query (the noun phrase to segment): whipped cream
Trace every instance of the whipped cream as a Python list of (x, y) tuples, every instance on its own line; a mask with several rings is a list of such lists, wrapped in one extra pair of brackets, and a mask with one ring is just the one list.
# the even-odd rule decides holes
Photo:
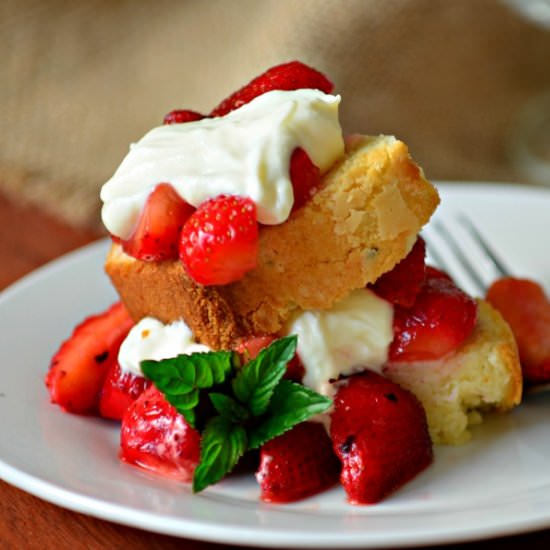
[(122, 372), (130, 372), (138, 376), (143, 376), (140, 366), (141, 361), (150, 359), (159, 360), (175, 357), (181, 354), (188, 355), (197, 352), (207, 352), (211, 349), (204, 345), (194, 342), (191, 330), (182, 320), (166, 325), (151, 317), (145, 317), (132, 328), (121, 345), (118, 356), (118, 361)]
[(298, 335), (298, 353), (305, 368), (303, 384), (324, 395), (332, 396), (334, 389), (330, 381), (337, 380), (340, 375), (347, 375), (367, 369), (382, 373), (382, 368), (388, 358), (388, 352), (393, 336), (393, 306), (368, 289), (356, 289), (327, 311), (308, 311), (299, 313), (287, 326), (286, 333)]
[(290, 91), (270, 91), (225, 116), (181, 124), (164, 125), (153, 129), (138, 142), (132, 145), (129, 152), (111, 179), (103, 185), (100, 196), (103, 202), (102, 219), (110, 233), (124, 239), (130, 236), (150, 192), (158, 183), (169, 182), (185, 201), (196, 207), (206, 200), (222, 194), (229, 194), (249, 197), (256, 203), (259, 223), (272, 225), (283, 223), (289, 216), (293, 203), (293, 192), (289, 174), (289, 160), (295, 148), (302, 147), (317, 167), (324, 173), (344, 152), (344, 143), (338, 117), (340, 97), (309, 89)]

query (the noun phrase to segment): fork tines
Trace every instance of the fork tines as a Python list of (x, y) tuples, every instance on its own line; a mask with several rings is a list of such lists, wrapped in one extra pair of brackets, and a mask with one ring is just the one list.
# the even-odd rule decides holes
[(468, 217), (461, 212), (444, 220), (440, 218), (433, 220), (423, 232), (423, 236), (427, 244), (428, 254), (428, 259), (449, 273), (457, 283), (467, 292), (471, 294), (481, 296), (485, 294), (487, 288), (495, 279), (509, 275), (509, 272), (488, 241)]

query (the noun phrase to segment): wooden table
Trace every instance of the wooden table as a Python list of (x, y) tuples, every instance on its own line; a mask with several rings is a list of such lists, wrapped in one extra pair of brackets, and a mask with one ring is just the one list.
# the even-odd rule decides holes
[[(46, 550), (111, 549), (130, 548), (134, 550), (184, 548), (188, 550), (211, 550), (229, 547), (221, 545), (194, 541), (159, 535), (118, 525), (66, 510), (34, 497), (0, 481), (0, 550), (42, 549)], [(74, 229), (56, 221), (36, 209), (14, 204), (0, 194), (0, 255), (2, 259), (0, 273), (0, 289), (49, 260), (98, 238), (93, 232)], [(481, 548), (491, 550), (550, 548), (550, 530), (487, 541), (441, 547), (450, 550)]]

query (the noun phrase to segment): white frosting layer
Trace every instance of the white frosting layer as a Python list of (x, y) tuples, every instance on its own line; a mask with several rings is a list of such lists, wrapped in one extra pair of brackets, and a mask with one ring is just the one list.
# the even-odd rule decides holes
[(174, 357), (181, 354), (189, 355), (190, 353), (211, 351), (208, 347), (194, 342), (191, 330), (182, 320), (166, 325), (151, 317), (144, 318), (132, 328), (120, 347), (118, 358), (119, 365), (123, 372), (130, 372), (136, 375), (142, 376), (140, 362), (147, 359), (158, 360)]
[(132, 145), (129, 152), (111, 179), (103, 185), (100, 196), (103, 202), (102, 219), (110, 233), (124, 239), (130, 236), (150, 192), (158, 183), (169, 182), (184, 200), (194, 206), (223, 193), (250, 197), (257, 205), (258, 221), (265, 224), (280, 224), (288, 218), (293, 204), (293, 193), (289, 173), (289, 160), (294, 149), (301, 146), (323, 173), (345, 152), (342, 133), (338, 118), (339, 96), (329, 95), (317, 90), (301, 89), (293, 91), (272, 91), (259, 96), (249, 103), (223, 117), (208, 118), (195, 122), (160, 126), (150, 131), (138, 142)]
[(347, 375), (367, 369), (382, 373), (382, 366), (387, 362), (389, 346), (393, 338), (393, 306), (368, 289), (359, 289), (352, 292), (328, 311), (309, 311), (298, 314), (288, 326), (286, 332), (298, 335), (298, 352), (305, 369), (304, 384), (324, 395), (332, 395), (334, 391), (330, 380), (337, 380), (340, 375)]

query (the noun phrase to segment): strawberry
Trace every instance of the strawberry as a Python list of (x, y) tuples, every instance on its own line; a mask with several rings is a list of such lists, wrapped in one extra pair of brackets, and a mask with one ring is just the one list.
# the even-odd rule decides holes
[(487, 300), (499, 311), (510, 326), (516, 339), (524, 378), (527, 384), (550, 382), (550, 302), (543, 289), (539, 284), (531, 280), (508, 277), (499, 280), (492, 284), (487, 293)]
[(160, 261), (178, 258), (178, 243), (181, 230), (185, 222), (195, 209), (180, 197), (170, 184), (160, 182), (149, 195), (139, 219), (130, 237), (126, 240), (118, 240), (125, 252), (135, 258), (146, 261)]
[[(241, 355), (243, 363), (245, 363), (257, 357), (261, 350), (270, 345), (277, 338), (270, 335), (264, 336), (253, 336), (246, 338), (241, 338), (237, 343), (234, 350)], [(305, 373), (305, 369), (297, 353), (296, 353), (287, 365), (284, 378), (297, 382), (301, 382)]]
[(340, 472), (340, 465), (332, 450), (331, 443), (323, 425), (315, 422), (303, 422), (295, 426), (290, 430), (266, 443), (261, 447), (259, 468), (256, 474), (257, 480), (261, 488), (261, 499), (267, 502), (276, 502), (280, 503), (298, 500), (320, 492), (336, 483)]
[(174, 110), (165, 115), (163, 120), (163, 124), (166, 125), (176, 124), (197, 121), (205, 118), (205, 115), (191, 110)]
[(259, 235), (255, 203), (250, 199), (237, 196), (220, 195), (201, 204), (197, 210), (189, 217), (182, 230), (180, 244), (180, 258), (188, 274), (198, 283), (204, 285), (221, 285), (240, 280), (246, 272), (256, 267), (257, 261)]
[(125, 462), (142, 468), (150, 472), (184, 482), (190, 481), (200, 458), (200, 434), (188, 424), (185, 420), (154, 386), (151, 386), (135, 401), (129, 407), (123, 417), (121, 429), (121, 445), (120, 458)]
[(120, 367), (118, 361), (113, 362), (105, 379), (101, 390), (99, 402), (99, 412), (102, 417), (121, 420), (125, 412), (132, 403), (150, 386), (151, 382), (142, 376), (138, 376), (130, 372), (123, 372)]
[(209, 115), (213, 117), (223, 116), (249, 102), (260, 95), (273, 90), (295, 90), (304, 88), (311, 89), (318, 89), (329, 94), (333, 89), (333, 84), (320, 72), (298, 61), (293, 61), (270, 68), (259, 76), (221, 102)]
[(294, 195), (293, 212), (301, 207), (313, 196), (320, 186), (321, 180), (320, 171), (312, 162), (310, 158), (302, 148), (296, 148), (293, 152), (290, 162), (290, 177)]
[(421, 289), (425, 276), (425, 244), (422, 238), (418, 237), (413, 247), (407, 256), (402, 260), (390, 271), (382, 275), (370, 288), (379, 296), (385, 299), (395, 305), (399, 305), (405, 307), (411, 307), (414, 303)]
[(57, 404), (65, 410), (74, 413), (92, 413), (97, 411), (99, 395), (104, 379), (111, 366), (116, 360), (119, 347), (132, 326), (133, 322), (122, 303), (116, 303), (103, 313), (89, 317), (76, 327), (69, 339), (64, 342), (52, 358), (50, 367), (45, 380), (52, 402)]
[(453, 282), (442, 272), (429, 272), (412, 307), (395, 306), (393, 326), (394, 338), (390, 346), (389, 357), (391, 361), (411, 361), (436, 359), (457, 348), (471, 333), (475, 325), (477, 317), (477, 306), (475, 301), (455, 286)]
[(352, 504), (370, 504), (378, 502), (413, 478), (433, 462), (433, 451), (424, 410), (414, 395), (387, 379), (373, 372), (366, 371), (351, 377), (338, 389), (334, 402), (334, 408), (331, 419), (331, 436), (334, 450), (342, 463), (341, 482), (347, 493), (348, 499)]

